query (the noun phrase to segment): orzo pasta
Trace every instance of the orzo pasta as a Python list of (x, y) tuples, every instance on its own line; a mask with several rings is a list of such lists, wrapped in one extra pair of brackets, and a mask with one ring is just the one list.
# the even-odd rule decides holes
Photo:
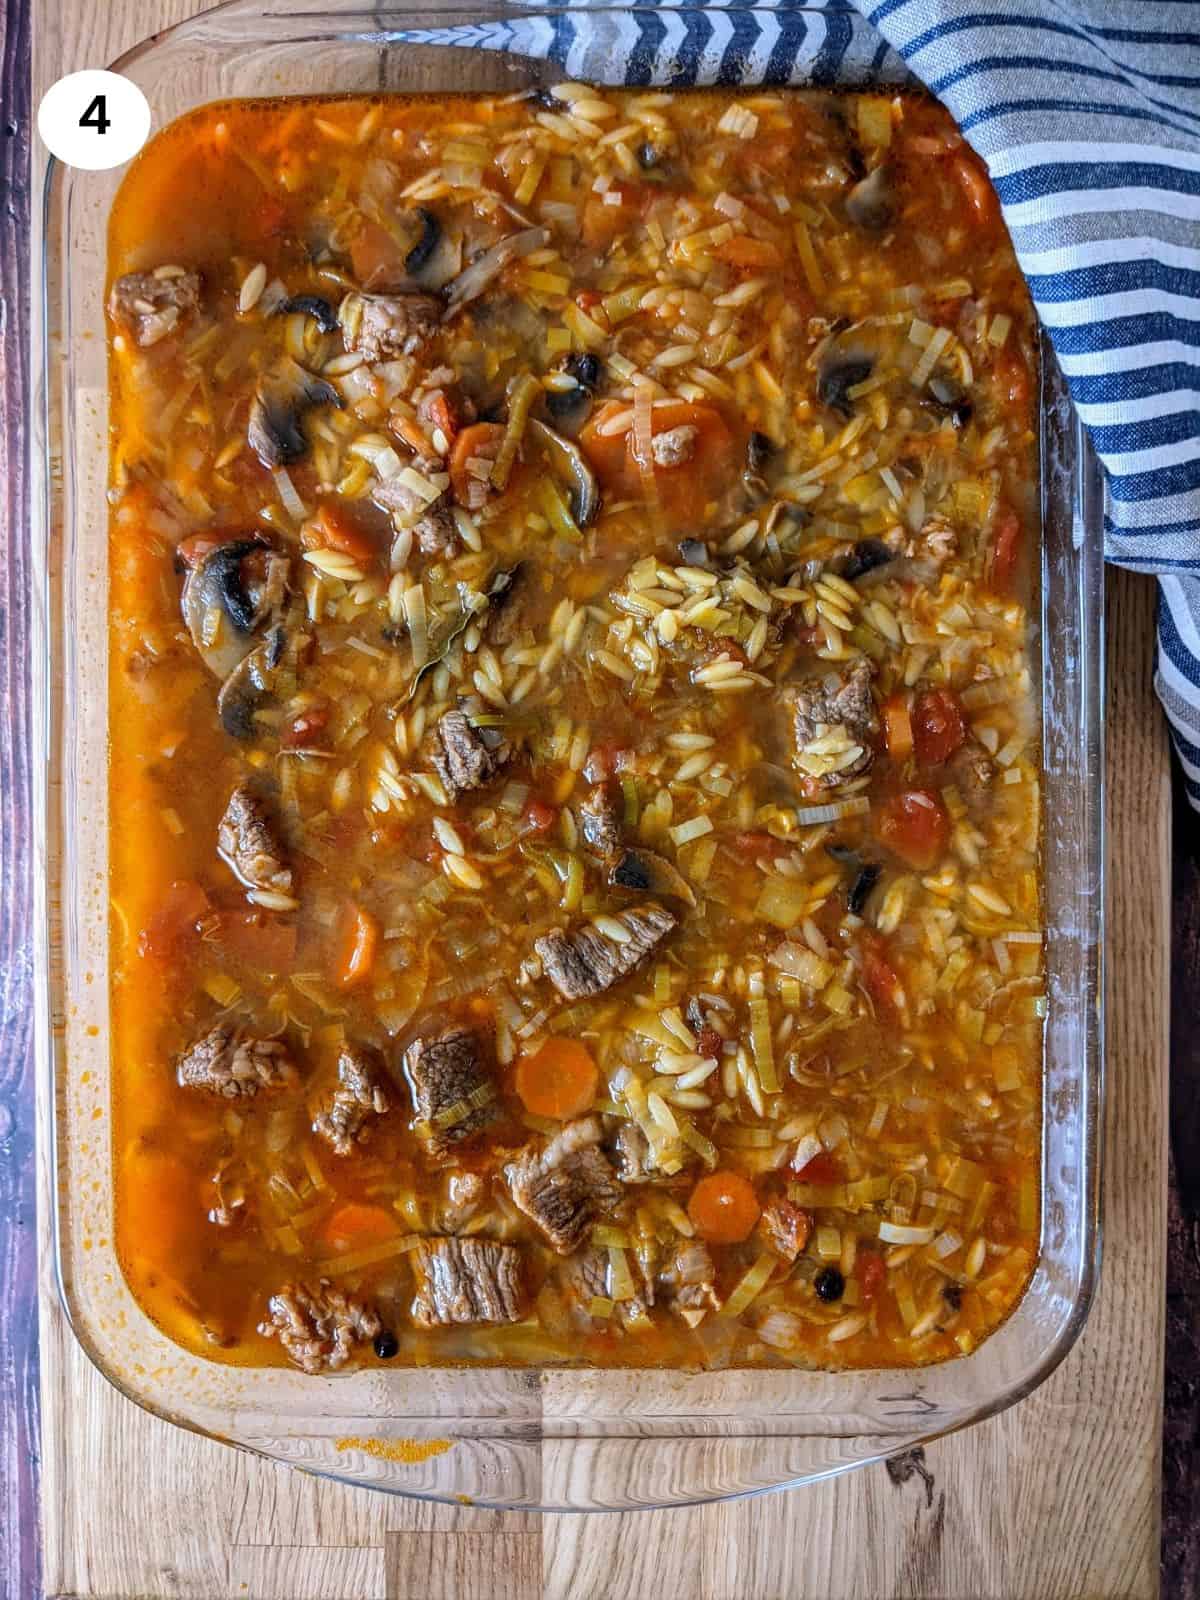
[(327, 1371), (356, 1361), (907, 1367), (970, 1351), (1019, 1300), (1037, 1254), (1042, 992), (1038, 849), (1040, 748), (1029, 631), (1037, 532), (1033, 320), (990, 186), (940, 107), (913, 97), (611, 91), (566, 84), (531, 97), (244, 102), (205, 107), (158, 136), (126, 177), (111, 227), (111, 847), (119, 1250), (140, 1302), (175, 1339), (216, 1359)]

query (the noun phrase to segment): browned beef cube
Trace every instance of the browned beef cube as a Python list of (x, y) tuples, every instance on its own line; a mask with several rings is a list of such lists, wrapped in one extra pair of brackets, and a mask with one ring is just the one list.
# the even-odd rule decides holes
[[(863, 657), (848, 668), (832, 669), (821, 677), (808, 680), (787, 692), (786, 698), (793, 709), (796, 763), (803, 773), (821, 787), (831, 788), (868, 770), (874, 759), (873, 739), (878, 735), (878, 722), (871, 688), (874, 666)], [(823, 742), (838, 729), (843, 730), (842, 749), (818, 752), (810, 750), (819, 739)]]
[(126, 274), (114, 283), (109, 299), (108, 310), (112, 319), (142, 347), (152, 346), (175, 331), (199, 305), (200, 281), (199, 273), (167, 265), (153, 271)]
[(423, 1327), (470, 1324), (518, 1322), (524, 1313), (525, 1297), (522, 1282), (520, 1251), (516, 1247), (474, 1238), (441, 1237), (424, 1240), (411, 1254), (415, 1279), (415, 1294), (411, 1310), (413, 1321)]
[(516, 1205), (538, 1225), (556, 1251), (566, 1255), (578, 1248), (597, 1218), (620, 1204), (622, 1189), (612, 1169), (598, 1147), (602, 1131), (597, 1117), (586, 1117), (569, 1124), (540, 1151), (531, 1146), (503, 1170)]
[(434, 297), (423, 295), (356, 295), (344, 301), (341, 313), (347, 349), (360, 352), (368, 363), (419, 353), (437, 332), (442, 308)]
[(265, 806), (249, 787), (243, 784), (234, 789), (218, 827), (218, 851), (243, 884), (250, 888), (291, 896), (293, 877)]
[(315, 1287), (303, 1284), (288, 1284), (269, 1299), (268, 1318), (259, 1324), (258, 1332), (267, 1337), (277, 1337), (289, 1358), (306, 1372), (315, 1375), (337, 1370), (352, 1359), (361, 1343), (375, 1337), (382, 1329), (380, 1318), (371, 1307), (321, 1280)]
[(453, 708), (440, 717), (436, 730), (437, 749), (432, 761), (451, 803), (462, 794), (484, 787), (511, 758), (511, 746), (494, 729), (476, 729), (462, 711)]
[(411, 1089), (420, 1131), (433, 1155), (442, 1157), (489, 1125), (497, 1115), (495, 1084), (483, 1063), (481, 1036), (468, 1028), (454, 1027), (437, 1036), (417, 1038), (406, 1050), (403, 1063)]
[(226, 1098), (252, 1098), (259, 1090), (287, 1086), (296, 1080), (296, 1071), (287, 1046), (282, 1040), (252, 1037), (225, 1024), (214, 1028), (184, 1051), (177, 1061), (177, 1080), (182, 1087), (200, 1088)]
[(757, 1229), (773, 1250), (786, 1261), (793, 1262), (805, 1247), (812, 1232), (813, 1220), (809, 1213), (785, 1198), (776, 1198), (764, 1207)]
[(541, 958), (546, 973), (564, 998), (574, 1000), (603, 993), (620, 979), (632, 972), (675, 926), (676, 918), (657, 903), (648, 902), (623, 912), (613, 920), (621, 924), (628, 936), (620, 941), (592, 925), (586, 926), (571, 934), (557, 928), (535, 941), (534, 949)]
[(328, 1141), (337, 1155), (347, 1156), (368, 1137), (370, 1120), (386, 1113), (390, 1105), (382, 1064), (374, 1051), (362, 1046), (346, 1046), (341, 1051), (338, 1064), (339, 1085), (328, 1104), (314, 1119), (313, 1131)]

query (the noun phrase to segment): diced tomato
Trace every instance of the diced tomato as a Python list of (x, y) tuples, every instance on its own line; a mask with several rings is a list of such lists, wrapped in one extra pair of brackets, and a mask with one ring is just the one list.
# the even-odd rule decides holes
[(421, 420), (432, 429), (440, 429), (447, 441), (452, 444), (462, 424), (461, 408), (455, 403), (455, 399), (444, 389), (438, 389), (421, 401), (418, 413)]
[(740, 832), (734, 835), (732, 841), (733, 847), (740, 855), (750, 858), (776, 855), (785, 847), (783, 842), (764, 832)]
[(254, 220), (257, 233), (263, 237), (273, 237), (285, 231), (289, 214), (288, 207), (280, 198), (268, 194), (261, 201), (255, 211)]
[(646, 203), (651, 196), (646, 186), (617, 181), (611, 185), (605, 194), (590, 193), (584, 207), (581, 229), (583, 243), (592, 248), (606, 247), (636, 224), (643, 214)]
[(598, 291), (589, 289), (584, 289), (577, 292), (575, 296), (575, 301), (579, 308), (590, 315), (605, 297)]
[(966, 722), (958, 698), (949, 689), (937, 688), (918, 694), (912, 713), (912, 734), (917, 760), (924, 766), (943, 764), (966, 740)]
[(526, 807), (523, 818), (526, 828), (530, 831), (540, 833), (545, 832), (553, 826), (558, 816), (558, 810), (536, 799), (530, 801)]
[(593, 747), (584, 766), (583, 772), (586, 781), (593, 784), (606, 782), (613, 776), (626, 770), (634, 761), (634, 752), (613, 742), (606, 742)]
[(310, 749), (321, 746), (326, 736), (331, 709), (327, 706), (315, 706), (296, 714), (280, 728), (280, 745), (286, 749)]
[(886, 1276), (886, 1268), (882, 1257), (873, 1251), (859, 1250), (856, 1258), (855, 1275), (859, 1282), (863, 1304), (870, 1304), (883, 1286)]
[(713, 253), (716, 257), (739, 270), (748, 271), (777, 270), (783, 265), (783, 258), (777, 246), (769, 241), (755, 238), (748, 235), (738, 235), (715, 248)]
[(1016, 411), (1026, 409), (1029, 396), (1029, 373), (1024, 361), (1018, 351), (1006, 347), (999, 350), (994, 357), (993, 368), (998, 390), (1010, 409)]
[(888, 957), (885, 942), (877, 936), (868, 935), (864, 940), (863, 951), (863, 983), (868, 993), (877, 1005), (893, 1010), (902, 1009), (904, 1002), (904, 992), (898, 976)]
[(802, 1167), (794, 1168), (796, 1177), (810, 1183), (824, 1185), (840, 1182), (842, 1178), (842, 1169), (834, 1157), (828, 1151), (822, 1150), (807, 1161)]
[(1021, 525), (1016, 513), (1006, 507), (997, 514), (993, 530), (993, 549), (990, 568), (990, 584), (997, 592), (1004, 593), (1011, 588), (1021, 549)]
[(721, 1055), (724, 1042), (721, 1035), (714, 1029), (710, 1027), (702, 1028), (697, 1037), (697, 1054), (707, 1059), (718, 1059)]
[(939, 797), (927, 790), (909, 790), (894, 796), (884, 807), (878, 819), (877, 829), (880, 840), (896, 855), (917, 870), (928, 870), (934, 866), (945, 850), (949, 836), (949, 818)]
[(377, 555), (376, 542), (369, 532), (361, 526), (345, 504), (330, 500), (323, 502), (316, 516), (302, 531), (301, 539), (306, 548), (328, 549), (342, 553), (361, 564), (370, 564)]
[(382, 289), (405, 278), (405, 255), (400, 245), (384, 227), (364, 217), (358, 232), (350, 245), (351, 262), (355, 278), (366, 289)]
[(215, 920), (213, 940), (222, 953), (233, 960), (267, 973), (285, 974), (294, 969), (297, 940), (296, 927), (258, 910), (221, 912)]
[(175, 958), (199, 941), (199, 924), (211, 908), (208, 896), (195, 880), (178, 880), (171, 883), (163, 896), (161, 905), (140, 933), (138, 944), (139, 955), (167, 959)]
[(991, 223), (998, 215), (998, 200), (990, 179), (978, 157), (965, 146), (950, 159), (951, 172), (963, 191), (968, 204), (968, 214), (973, 222), (981, 225)]

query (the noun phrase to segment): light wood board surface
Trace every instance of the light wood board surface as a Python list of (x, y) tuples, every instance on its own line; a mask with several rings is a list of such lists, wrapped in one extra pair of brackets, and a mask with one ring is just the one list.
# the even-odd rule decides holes
[[(1152, 690), (1153, 585), (1126, 573), (1109, 580), (1108, 792), (1109, 796), (1108, 1096), (1103, 1282), (1085, 1335), (1063, 1366), (1030, 1400), (988, 1423), (935, 1445), (907, 1473), (874, 1467), (805, 1490), (690, 1510), (583, 1517), (495, 1513), (409, 1502), (320, 1481), (174, 1429), (124, 1400), (91, 1368), (66, 1328), (54, 1285), (48, 1214), (51, 1187), (43, 1136), (41, 1162), (44, 1585), (49, 1596), (231, 1600), (626, 1600), (892, 1600), (1137, 1600), (1157, 1594), (1165, 1245), (1169, 791), (1165, 732)], [(201, 8), (186, 0), (42, 0), (35, 8), (34, 99), (66, 70), (103, 65), (136, 40)]]

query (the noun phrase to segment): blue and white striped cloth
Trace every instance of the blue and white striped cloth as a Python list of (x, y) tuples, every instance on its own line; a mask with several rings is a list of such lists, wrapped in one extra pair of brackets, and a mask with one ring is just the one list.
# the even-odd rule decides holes
[(1055, 347), (1078, 411), (1106, 468), (1105, 554), (1116, 563), (1159, 575), (1160, 593), (1157, 687), (1172, 728), (1190, 799), (1200, 809), (1200, 0), (863, 0), (800, 4), (790, 0), (678, 0), (608, 12), (577, 0), (554, 15), (409, 33), (414, 40), (502, 50), (553, 60), (570, 77), (637, 84), (844, 83), (866, 78), (899, 82), (911, 73), (943, 101), (989, 168), (1037, 308)]

